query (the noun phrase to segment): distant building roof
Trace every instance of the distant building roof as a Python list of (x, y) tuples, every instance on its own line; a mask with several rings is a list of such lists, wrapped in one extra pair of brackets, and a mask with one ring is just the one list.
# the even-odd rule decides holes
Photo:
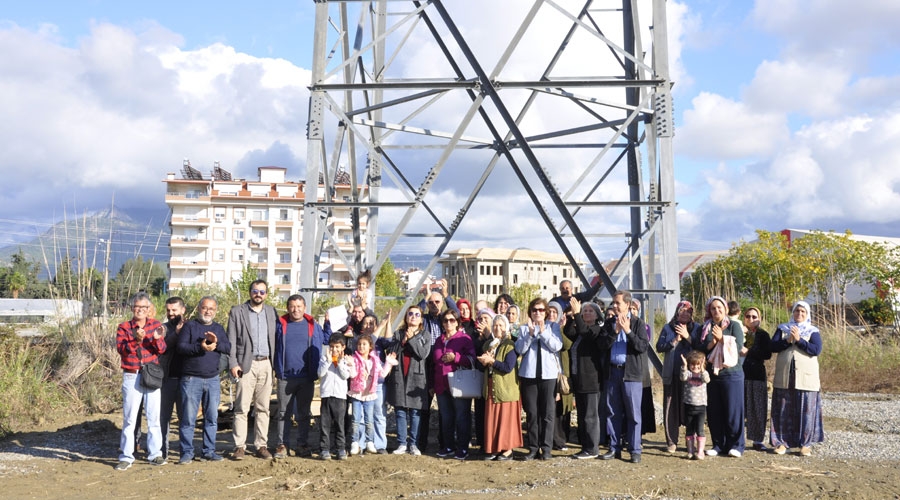
[(457, 258), (468, 257), (481, 260), (492, 260), (515, 261), (519, 262), (526, 261), (557, 262), (564, 263), (568, 263), (568, 260), (564, 254), (558, 253), (553, 253), (528, 249), (514, 249), (492, 248), (469, 249), (462, 248), (446, 252), (448, 256)]
[(0, 323), (4, 316), (51, 316), (63, 319), (76, 319), (82, 317), (83, 303), (80, 301), (64, 299), (0, 299)]

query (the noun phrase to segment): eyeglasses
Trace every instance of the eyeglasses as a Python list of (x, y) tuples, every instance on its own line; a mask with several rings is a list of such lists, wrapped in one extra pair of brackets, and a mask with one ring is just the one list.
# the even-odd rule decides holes
[(417, 311), (411, 311), (407, 313), (407, 317), (412, 317), (414, 318), (421, 317), (421, 313)]
[(254, 290), (250, 290), (250, 294), (253, 295), (266, 295), (267, 293), (267, 291), (265, 290), (253, 289)]
[(535, 308), (530, 312), (535, 313), (545, 313), (547, 309), (543, 308)]
[(444, 318), (442, 321), (442, 323), (447, 324), (451, 323), (455, 323), (458, 321), (454, 318)]
[(133, 306), (134, 311), (135, 310), (149, 310), (150, 308), (150, 306), (138, 306), (137, 305)]

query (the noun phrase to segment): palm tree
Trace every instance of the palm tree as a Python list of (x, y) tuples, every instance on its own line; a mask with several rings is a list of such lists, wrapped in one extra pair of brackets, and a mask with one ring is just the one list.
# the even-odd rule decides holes
[(17, 271), (13, 271), (9, 276), (9, 289), (14, 299), (18, 299), (19, 293), (25, 290), (27, 284), (27, 280), (25, 275)]

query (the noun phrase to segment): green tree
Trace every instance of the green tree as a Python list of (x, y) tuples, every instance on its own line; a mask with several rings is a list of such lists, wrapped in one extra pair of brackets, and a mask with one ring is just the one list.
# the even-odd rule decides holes
[(524, 309), (529, 303), (532, 300), (538, 296), (539, 287), (537, 284), (527, 283), (520, 283), (522, 284), (510, 286), (507, 293), (512, 297), (516, 305), (518, 305), (524, 314)]
[(25, 290), (27, 283), (27, 279), (25, 275), (17, 271), (14, 271), (8, 274), (8, 288), (11, 294), (13, 299), (18, 299), (20, 293)]
[[(377, 274), (375, 280), (375, 297), (400, 297), (404, 294), (401, 288), (401, 283), (391, 259), (387, 258)], [(404, 299), (390, 298), (375, 300), (374, 310), (381, 320), (388, 311), (393, 311), (393, 317), (396, 318), (404, 303)]]
[(160, 295), (163, 291), (165, 280), (165, 272), (158, 264), (151, 260), (144, 260), (142, 256), (137, 256), (124, 263), (110, 285), (111, 289), (115, 291), (115, 299), (121, 302), (126, 300), (140, 290), (145, 290), (154, 295)]

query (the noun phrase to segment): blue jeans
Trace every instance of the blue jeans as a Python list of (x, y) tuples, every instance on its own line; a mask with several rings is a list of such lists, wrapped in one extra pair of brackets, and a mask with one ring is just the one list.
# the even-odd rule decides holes
[(134, 463), (134, 436), (141, 404), (143, 401), (148, 424), (148, 459), (152, 461), (161, 455), (162, 436), (159, 423), (160, 401), (160, 390), (149, 391), (140, 385), (140, 375), (124, 372), (122, 385), (123, 407), (123, 427), (120, 439), (121, 454), (119, 456), (119, 461)]
[(418, 432), (420, 421), (420, 409), (395, 407), (395, 411), (397, 426), (397, 432), (398, 444), (401, 446), (412, 446), (417, 444)]
[(378, 398), (375, 403), (374, 416), (374, 443), (377, 450), (386, 449), (387, 445), (385, 409), (384, 390), (384, 385), (382, 381), (377, 384), (377, 390)]
[(217, 413), (220, 400), (220, 380), (218, 375), (211, 378), (203, 378), (191, 376), (182, 376), (181, 381), (181, 407), (180, 434), (181, 455), (182, 459), (194, 456), (193, 436), (198, 408), (202, 407), (204, 421), (202, 447), (202, 456), (208, 456), (215, 452), (218, 413)]
[(297, 442), (298, 446), (309, 446), (310, 410), (315, 388), (315, 380), (304, 378), (277, 380), (277, 389), (278, 403), (276, 417), (277, 427), (276, 436), (277, 444), (283, 444), (290, 447), (291, 415), (295, 413), (298, 426), (298, 434)]
[(443, 393), (437, 395), (439, 410), (441, 418), (441, 432), (446, 447), (453, 447), (458, 451), (467, 451), (471, 437), (471, 414), (472, 398), (453, 398), (448, 390)]
[(374, 443), (374, 418), (376, 401), (361, 401), (351, 398), (353, 411), (354, 429), (353, 441), (357, 443), (362, 449), (368, 441)]
[(624, 381), (624, 369), (611, 368), (606, 386), (607, 390), (607, 430), (610, 441), (610, 448), (615, 451), (621, 451), (627, 440), (631, 454), (640, 454), (642, 451), (641, 436), (640, 432), (642, 423), (641, 404), (643, 389), (641, 381)]

